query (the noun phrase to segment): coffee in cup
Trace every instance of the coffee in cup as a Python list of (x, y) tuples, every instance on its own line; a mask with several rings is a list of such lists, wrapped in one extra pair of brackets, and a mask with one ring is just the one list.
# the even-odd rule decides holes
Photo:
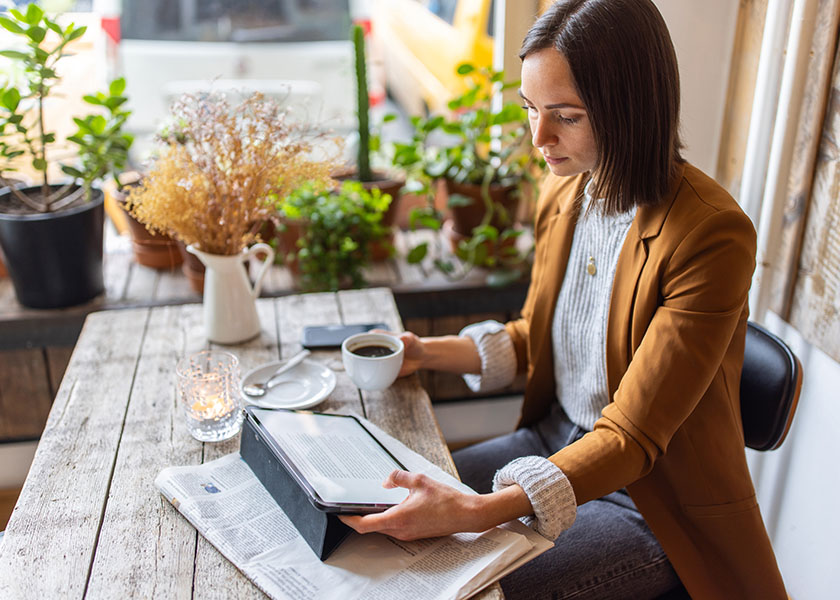
[(402, 341), (397, 336), (381, 333), (373, 333), (367, 332), (354, 335), (346, 339), (342, 344), (342, 358), (345, 369), (351, 379), (358, 388), (364, 390), (381, 390), (390, 386), (397, 378), (403, 362), (404, 348)]
[(354, 354), (365, 357), (380, 357), (387, 356), (394, 353), (394, 350), (387, 346), (376, 344), (372, 344), (355, 348), (350, 351)]

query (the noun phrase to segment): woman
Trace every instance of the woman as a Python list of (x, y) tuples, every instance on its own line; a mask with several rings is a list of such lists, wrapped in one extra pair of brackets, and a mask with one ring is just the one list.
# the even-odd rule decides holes
[(482, 495), (466, 496), (417, 474), (394, 472), (386, 485), (410, 488), (411, 494), (401, 505), (379, 514), (345, 519), (359, 532), (378, 531), (406, 539), (481, 530), (519, 516), (555, 542), (555, 547), (501, 581), (507, 597), (650, 598), (684, 585), (693, 598), (785, 598), (784, 587), (758, 508), (745, 459), (738, 395), (747, 319), (747, 296), (754, 267), (755, 233), (748, 219), (722, 187), (681, 158), (678, 130), (679, 78), (673, 46), (661, 15), (649, 0), (559, 0), (535, 23), (523, 42), (521, 95), (528, 112), (534, 144), (542, 153), (551, 172), (542, 187), (535, 227), (537, 246), (530, 290), (520, 319), (503, 325), (489, 322), (469, 326), (458, 336), (420, 339), (407, 333), (404, 374), (425, 367), (460, 372), (476, 390), (509, 383), (517, 371), (529, 377), (518, 431), (455, 453), (459, 474)]

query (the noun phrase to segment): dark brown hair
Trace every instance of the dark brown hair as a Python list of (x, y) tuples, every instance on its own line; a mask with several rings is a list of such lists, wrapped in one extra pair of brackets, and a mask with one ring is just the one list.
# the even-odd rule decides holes
[(605, 211), (609, 213), (623, 212), (637, 205), (656, 204), (665, 196), (682, 158), (680, 154), (679, 119), (680, 86), (676, 56), (667, 27), (660, 13), (650, 0), (557, 0), (532, 26), (521, 45), (520, 59), (545, 48), (554, 48), (568, 60), (578, 93), (588, 113), (597, 148), (598, 157), (593, 172), (592, 196), (606, 199)]

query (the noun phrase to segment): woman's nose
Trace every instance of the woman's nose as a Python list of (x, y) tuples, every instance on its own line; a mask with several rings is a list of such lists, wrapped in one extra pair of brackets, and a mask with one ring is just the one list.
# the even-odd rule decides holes
[(538, 116), (531, 119), (532, 142), (535, 147), (540, 148), (553, 145), (557, 142), (557, 137), (551, 129), (549, 119)]

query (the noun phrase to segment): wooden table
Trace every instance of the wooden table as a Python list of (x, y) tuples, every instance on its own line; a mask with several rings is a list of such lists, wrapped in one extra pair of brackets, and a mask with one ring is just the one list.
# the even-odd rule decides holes
[[(105, 293), (84, 304), (64, 309), (44, 310), (29, 309), (18, 304), (10, 278), (0, 278), (0, 443), (38, 440), (43, 430), (49, 410), (86, 316), (92, 312), (201, 302), (201, 296), (192, 290), (181, 269), (157, 271), (133, 262), (130, 238), (117, 234), (111, 223), (107, 221), (104, 263)], [(406, 329), (422, 335), (442, 335), (456, 333), (467, 324), (487, 319), (505, 322), (516, 317), (527, 292), (527, 280), (502, 288), (487, 289), (486, 272), (477, 269), (461, 280), (449, 281), (430, 263), (446, 245), (439, 235), (427, 229), (414, 232), (396, 231), (394, 243), (399, 252), (394, 258), (371, 265), (365, 274), (371, 285), (391, 288)], [(474, 396), (460, 378), (447, 373), (426, 372), (422, 376), (423, 385), (434, 399), (441, 400)], [(274, 265), (269, 271), (262, 289), (263, 297), (277, 297), (296, 293), (294, 279), (286, 268)], [(411, 265), (402, 259), (408, 249), (421, 241), (429, 242), (432, 252), (421, 265)], [(503, 393), (521, 393), (522, 382)], [(526, 234), (519, 241), (526, 246), (531, 242)]]
[[(88, 316), (57, 395), (31, 469), (0, 547), (0, 598), (260, 598), (264, 595), (221, 555), (157, 492), (153, 480), (163, 467), (174, 465), (198, 464), (238, 450), (239, 436), (222, 443), (199, 443), (188, 434), (176, 397), (174, 369), (179, 357), (211, 346), (204, 337), (200, 304), (95, 312)], [(382, 321), (397, 331), (403, 326), (390, 290), (380, 288), (323, 294), (293, 295), (257, 301), (262, 328), (261, 337), (241, 345), (224, 347), (239, 356), (243, 372), (261, 363), (292, 355), (300, 349), (299, 342), (304, 325)], [(426, 396), (416, 376), (401, 379), (384, 392), (360, 392), (345, 375), (338, 351), (319, 351), (311, 357), (337, 371), (337, 388), (318, 409), (354, 409), (450, 473), (455, 470)], [(497, 585), (482, 597), (502, 598)]]

